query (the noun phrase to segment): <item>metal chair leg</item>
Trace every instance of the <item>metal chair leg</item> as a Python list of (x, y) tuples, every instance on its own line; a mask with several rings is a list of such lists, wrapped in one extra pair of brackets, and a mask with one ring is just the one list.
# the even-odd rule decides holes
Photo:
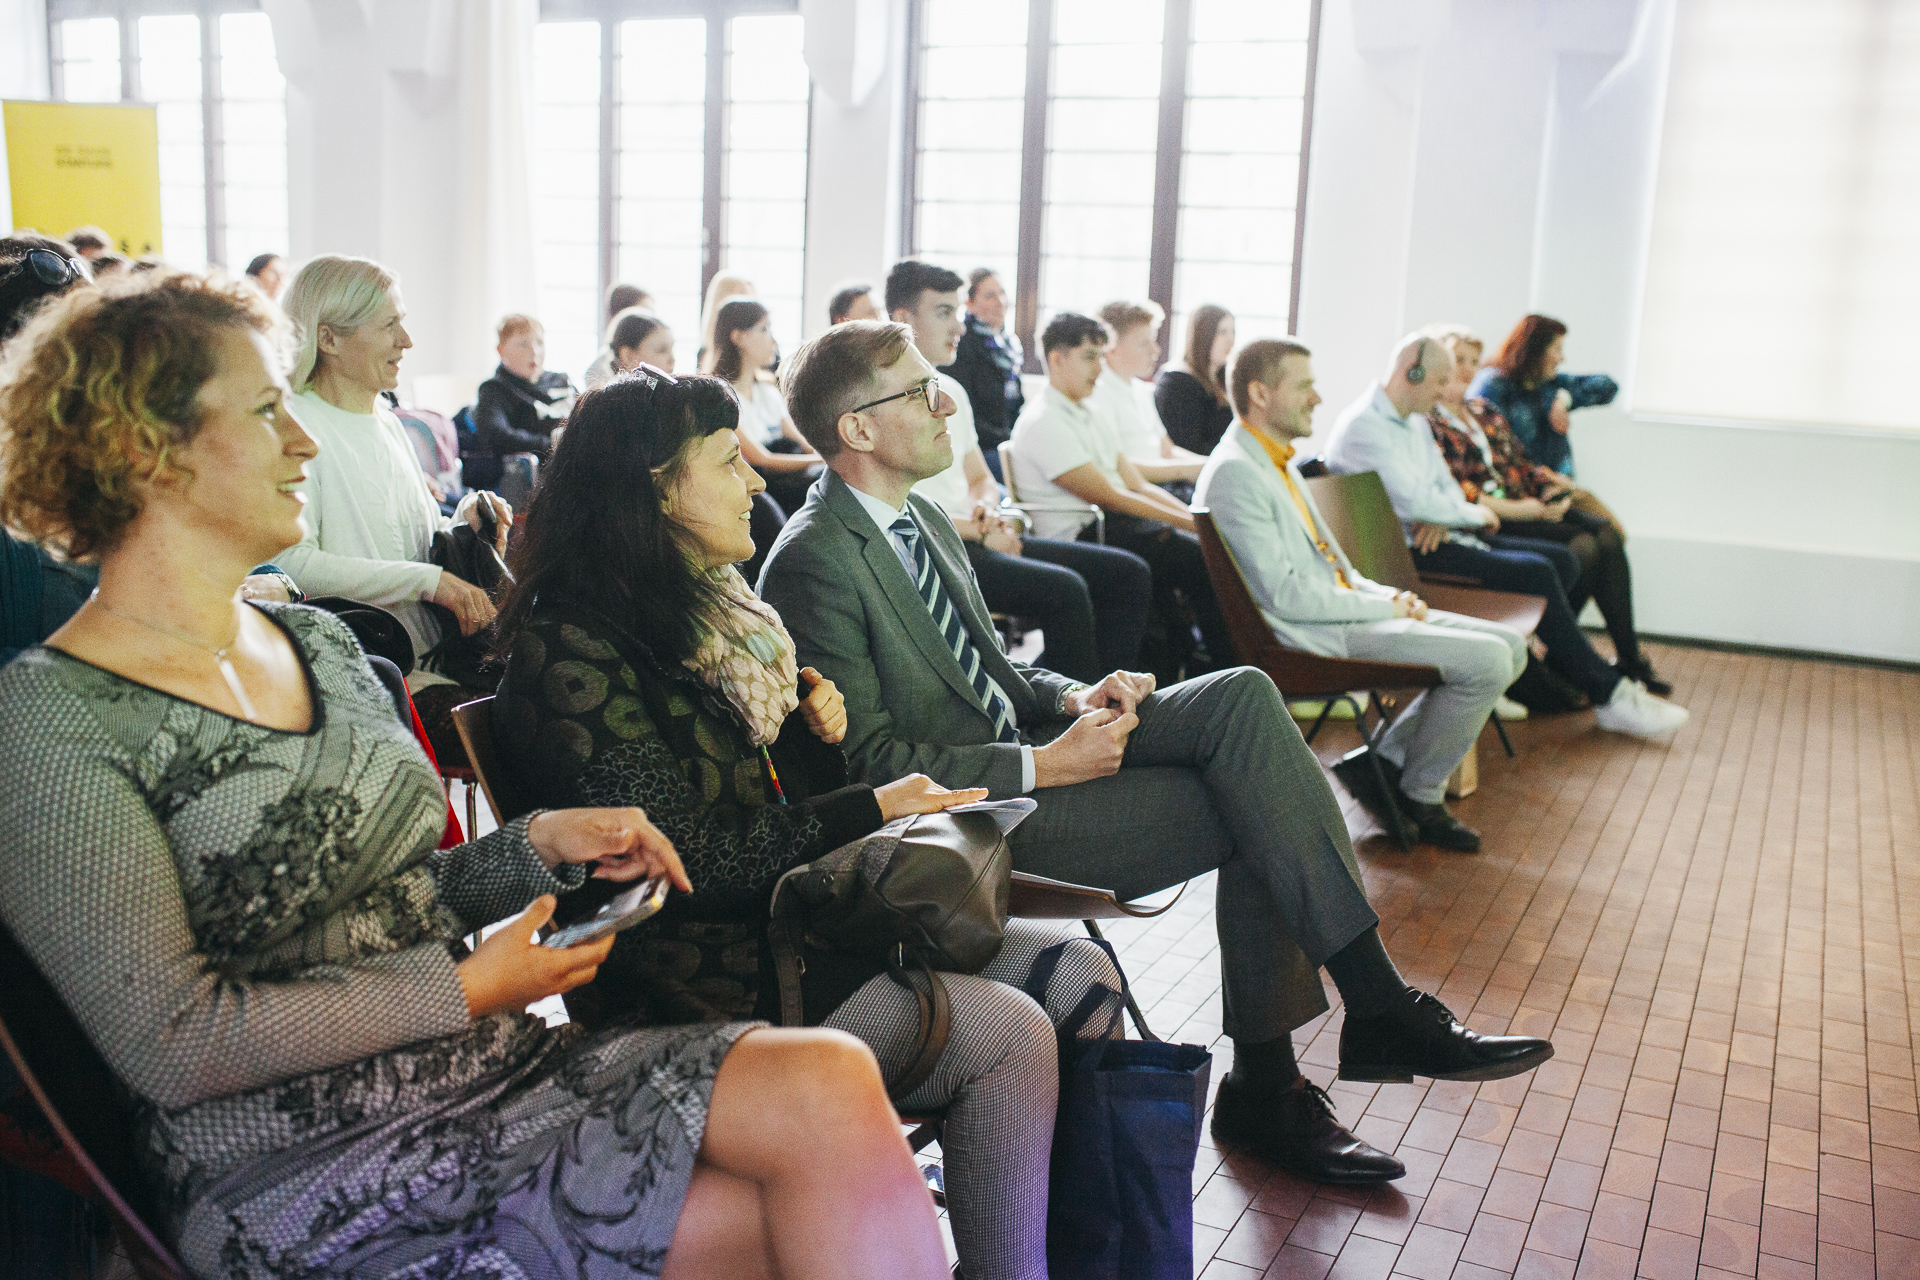
[[(1139, 1035), (1142, 1040), (1159, 1040), (1157, 1036), (1152, 1033), (1136, 1000), (1129, 987), (1124, 993), (1124, 1003)], [(1104, 940), (1104, 935), (1095, 921), (1087, 918), (1083, 923), (1089, 935), (1096, 940)]]
[(1323, 701), (1321, 712), (1305, 735), (1304, 740), (1310, 746), (1315, 737), (1327, 720), (1336, 699), (1329, 698)]
[(464, 781), (465, 800), (467, 823), (465, 834), (469, 841), (477, 839), (477, 798), (478, 788), (477, 781)]
[(1492, 724), (1508, 758), (1515, 758), (1515, 752), (1503, 724), (1497, 715), (1490, 715), (1489, 719)]
[[(1380, 713), (1381, 726), (1372, 731), (1367, 728), (1364, 709), (1349, 695), (1344, 696), (1354, 706), (1356, 723), (1367, 749), (1367, 762), (1374, 774), (1380, 794), (1386, 799), (1388, 824), (1393, 837), (1403, 852), (1410, 851), (1411, 845), (1403, 816), (1399, 811), (1393, 788), (1388, 786), (1384, 773), (1380, 767), (1377, 743), (1381, 735), (1379, 729), (1386, 725), (1385, 713)], [(1377, 695), (1370, 700), (1378, 703)]]

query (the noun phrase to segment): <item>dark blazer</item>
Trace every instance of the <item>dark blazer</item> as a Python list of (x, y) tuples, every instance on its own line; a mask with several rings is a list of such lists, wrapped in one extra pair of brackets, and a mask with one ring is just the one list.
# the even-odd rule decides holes
[[(995, 799), (1021, 795), (1023, 764), (1019, 745), (995, 741), (994, 724), (931, 616), (887, 534), (877, 527), (842, 478), (830, 471), (814, 487), (775, 543), (761, 576), (759, 594), (778, 610), (795, 641), (801, 664), (814, 666), (836, 683), (844, 697), (849, 729), (843, 744), (851, 777), (878, 785), (918, 771), (949, 788), (987, 786)], [(940, 507), (914, 494), (908, 501), (934, 565), (989, 674), (1007, 694), (1023, 737), (1046, 742), (1043, 726), (1059, 727), (1064, 697), (1077, 683), (1060, 674), (1007, 660), (956, 529)]]
[(545, 371), (537, 382), (530, 382), (501, 367), (480, 387), (473, 411), (474, 437), (464, 442), (464, 480), (469, 487), (486, 488), (498, 483), (501, 471), (499, 459), (514, 453), (532, 453), (544, 460), (551, 449), (551, 433), (562, 420), (550, 415), (549, 407), (574, 391), (564, 373)]
[(969, 314), (953, 363), (940, 369), (960, 383), (968, 395), (983, 455), (993, 457), (999, 444), (1007, 440), (1025, 402), (1019, 379), (1019, 360), (1010, 343)]

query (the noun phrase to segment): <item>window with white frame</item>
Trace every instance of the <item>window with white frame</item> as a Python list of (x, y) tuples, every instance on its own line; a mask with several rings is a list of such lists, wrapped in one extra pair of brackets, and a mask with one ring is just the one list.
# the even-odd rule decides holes
[(693, 369), (705, 283), (721, 269), (747, 277), (772, 314), (773, 331), (785, 351), (800, 343), (806, 221), (806, 168), (811, 82), (802, 53), (802, 20), (786, 0), (546, 0), (536, 44), (536, 155), (567, 172), (544, 187), (537, 203), (542, 319), (548, 330), (549, 365), (578, 375), (600, 345), (606, 323), (602, 300), (613, 282), (630, 282), (645, 290), (675, 333), (677, 369)]
[(238, 272), (259, 253), (287, 251), (285, 84), (278, 68), (270, 19), (248, 0), (205, 0), (173, 6), (148, 0), (139, 4), (56, 0), (49, 11), (52, 88), (57, 101), (149, 103), (157, 108), (162, 214), (162, 255), (174, 265), (198, 269), (213, 261)]
[[(1016, 283), (1016, 325), (1032, 357), (1034, 332), (1059, 309), (1091, 312), (1115, 298), (1153, 298), (1170, 314), (1166, 342), (1177, 353), (1183, 315), (1203, 301), (1235, 311), (1242, 337), (1288, 332), (1297, 304), (1298, 201), (1304, 182), (1318, 0), (915, 0), (917, 113), (911, 117), (907, 241), (917, 253), (959, 270), (992, 263)], [(1047, 48), (1029, 57), (1029, 32), (1045, 33)]]

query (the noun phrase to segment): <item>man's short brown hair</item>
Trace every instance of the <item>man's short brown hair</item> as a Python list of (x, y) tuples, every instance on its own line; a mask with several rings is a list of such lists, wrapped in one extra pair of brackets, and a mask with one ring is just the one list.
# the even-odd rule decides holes
[(1257, 339), (1245, 345), (1234, 357), (1228, 377), (1233, 405), (1237, 414), (1244, 419), (1250, 411), (1250, 388), (1253, 383), (1271, 384), (1279, 374), (1284, 360), (1289, 356), (1309, 357), (1312, 353), (1304, 345), (1291, 339)]
[(882, 371), (896, 363), (913, 343), (911, 327), (892, 321), (863, 320), (847, 322), (830, 328), (804, 344), (785, 362), (782, 373), (782, 388), (793, 423), (822, 458), (830, 459), (842, 450), (837, 424), (842, 415), (869, 399)]
[(1157, 330), (1165, 318), (1165, 313), (1158, 303), (1150, 300), (1143, 302), (1116, 300), (1101, 307), (1096, 315), (1114, 332), (1116, 342), (1134, 328), (1143, 324), (1150, 324)]

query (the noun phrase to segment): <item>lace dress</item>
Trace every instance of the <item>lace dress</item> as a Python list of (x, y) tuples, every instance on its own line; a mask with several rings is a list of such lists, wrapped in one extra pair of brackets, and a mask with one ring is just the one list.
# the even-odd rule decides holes
[(8, 728), (0, 765), (0, 826), (9, 836), (0, 865), (0, 917), (61, 995), (131, 1094), (138, 1136), (184, 1262), (202, 1276), (513, 1277), (656, 1275), (662, 1266), (693, 1170), (716, 1072), (745, 1023), (581, 1032), (516, 1013), (470, 1018), (449, 944), (541, 895), (579, 886), (579, 868), (548, 872), (529, 848), (523, 819), (480, 841), (435, 852), (445, 808), (436, 781), (345, 627), (329, 614), (297, 606), (262, 606), (289, 635), (307, 667), (316, 716), (308, 733), (280, 732), (233, 719), (41, 647), (0, 670), (0, 719)]

